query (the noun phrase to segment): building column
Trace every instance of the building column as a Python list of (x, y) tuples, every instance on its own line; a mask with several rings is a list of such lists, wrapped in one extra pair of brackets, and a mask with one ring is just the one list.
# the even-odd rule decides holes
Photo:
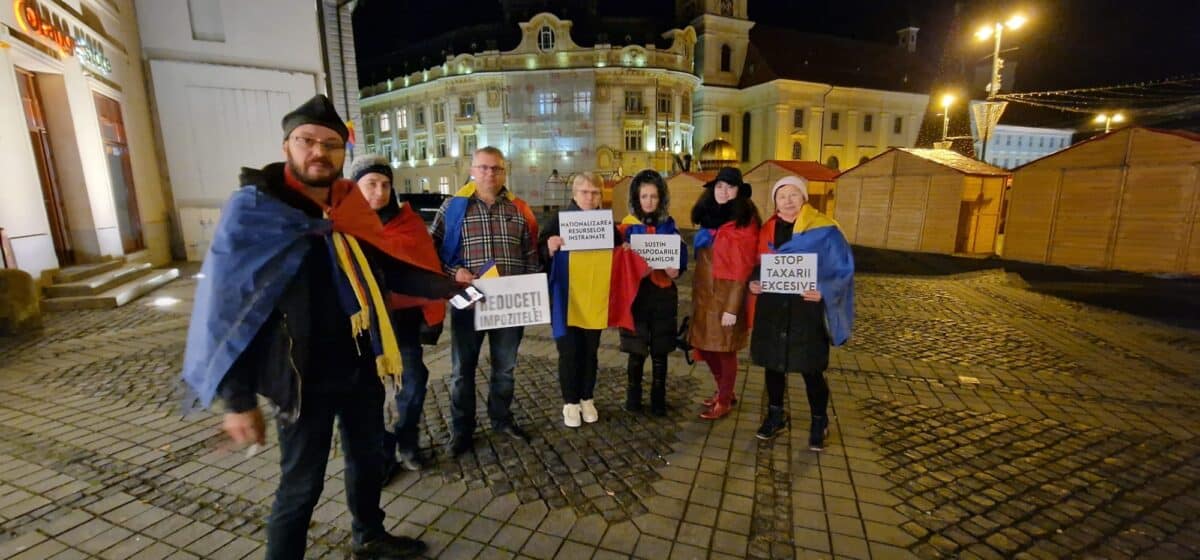
[(857, 166), (858, 136), (860, 124), (860, 111), (851, 109), (846, 111), (846, 140), (843, 150), (843, 157), (839, 157), (842, 170)]
[(773, 113), (774, 146), (768, 149), (765, 159), (791, 159), (791, 107), (785, 104), (776, 104)]
[(878, 150), (876, 154), (881, 153), (887, 149), (889, 145), (888, 139), (892, 133), (894, 122), (894, 115), (889, 112), (880, 112), (880, 126), (878, 132), (876, 148)]
[(823, 158), (823, 146), (824, 138), (823, 131), (824, 123), (823, 118), (825, 111), (824, 106), (811, 106), (806, 109), (806, 120), (807, 141), (805, 146), (803, 146), (803, 154), (804, 159), (817, 161), (823, 165), (825, 162)]

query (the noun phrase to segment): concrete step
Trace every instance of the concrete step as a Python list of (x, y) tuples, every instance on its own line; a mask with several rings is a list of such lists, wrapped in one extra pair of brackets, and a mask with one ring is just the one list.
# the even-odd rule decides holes
[(75, 282), (57, 283), (44, 288), (45, 297), (51, 298), (96, 295), (117, 285), (131, 280), (146, 273), (152, 268), (149, 262), (128, 263), (101, 273)]
[(54, 281), (56, 284), (77, 282), (86, 278), (118, 268), (124, 264), (124, 260), (119, 258), (107, 261), (70, 266), (59, 270), (54, 273)]
[(49, 311), (59, 311), (87, 309), (115, 308), (126, 304), (149, 292), (150, 292), (179, 277), (179, 270), (175, 268), (153, 269), (150, 273), (138, 277), (98, 294), (93, 295), (49, 298), (42, 301), (42, 309)]

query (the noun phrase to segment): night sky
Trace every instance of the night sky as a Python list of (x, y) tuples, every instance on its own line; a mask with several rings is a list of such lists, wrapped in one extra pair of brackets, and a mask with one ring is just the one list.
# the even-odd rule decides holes
[[(1200, 73), (1200, 0), (1017, 0), (1009, 2), (977, 0), (961, 2), (965, 11), (973, 15), (961, 18), (961, 33), (953, 39), (970, 45), (968, 61), (983, 60), (990, 52), (989, 46), (974, 40), (970, 33), (986, 20), (985, 13), (1008, 14), (1018, 10), (1028, 16), (1030, 23), (1020, 30), (1005, 35), (1004, 48), (1017, 47), (1004, 58), (1018, 61), (1016, 90), (1024, 92), (1109, 85)], [(870, 1), (864, 0), (750, 0), (750, 19), (764, 24), (893, 44), (896, 30), (909, 25), (920, 27), (919, 53), (935, 66), (941, 56), (955, 3), (951, 0)], [(361, 0), (354, 17), (359, 66), (388, 61), (388, 53), (414, 42), (466, 25), (495, 21), (502, 14), (498, 0), (471, 0), (459, 1)], [(673, 28), (673, 0), (598, 0), (599, 11), (605, 16), (648, 16), (662, 21), (662, 30)]]

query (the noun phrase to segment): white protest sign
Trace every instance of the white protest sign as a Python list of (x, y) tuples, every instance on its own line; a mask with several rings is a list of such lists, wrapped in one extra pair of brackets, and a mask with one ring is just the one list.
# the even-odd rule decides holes
[(817, 290), (817, 253), (802, 253), (800, 254), (765, 254), (761, 256), (761, 268), (760, 281), (763, 292), (791, 294), (803, 294), (806, 290)]
[(475, 303), (475, 328), (479, 331), (510, 327), (550, 323), (550, 310), (546, 275), (541, 273), (475, 280), (474, 285), (485, 294), (485, 299)]
[(630, 236), (630, 248), (643, 258), (652, 269), (678, 269), (680, 265), (681, 240), (678, 234), (635, 234)]
[(590, 210), (588, 211), (567, 211), (559, 213), (560, 235), (564, 241), (563, 250), (613, 249), (614, 245), (614, 233), (613, 216), (611, 210)]

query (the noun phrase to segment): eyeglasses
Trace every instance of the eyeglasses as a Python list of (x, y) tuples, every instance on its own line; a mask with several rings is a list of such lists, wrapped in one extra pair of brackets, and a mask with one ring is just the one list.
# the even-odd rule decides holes
[(302, 136), (292, 136), (293, 143), (298, 147), (310, 151), (314, 150), (318, 145), (327, 153), (341, 152), (345, 150), (345, 143), (338, 141), (320, 141), (316, 139)]
[(505, 172), (505, 167), (501, 166), (476, 165), (471, 168), (481, 171), (479, 172), (490, 172), (493, 174), (499, 174)]

